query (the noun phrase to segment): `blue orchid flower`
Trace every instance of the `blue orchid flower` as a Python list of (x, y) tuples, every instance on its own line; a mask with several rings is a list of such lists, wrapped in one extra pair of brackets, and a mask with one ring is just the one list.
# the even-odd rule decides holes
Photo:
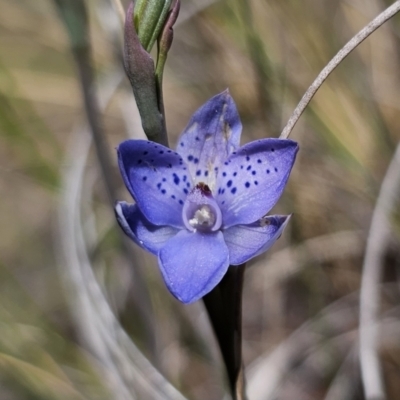
[(298, 145), (295, 141), (271, 138), (258, 140), (239, 147), (242, 127), (235, 103), (227, 90), (211, 99), (195, 113), (179, 139), (176, 151), (150, 141), (140, 140), (127, 140), (118, 146), (119, 167), (125, 184), (137, 204), (118, 202), (115, 209), (118, 222), (126, 234), (141, 247), (157, 256), (160, 269), (167, 287), (176, 298), (185, 303), (194, 302), (210, 292), (222, 279), (230, 265), (239, 265), (268, 250), (281, 234), (290, 216), (265, 216), (278, 200), (284, 190), (298, 150)]

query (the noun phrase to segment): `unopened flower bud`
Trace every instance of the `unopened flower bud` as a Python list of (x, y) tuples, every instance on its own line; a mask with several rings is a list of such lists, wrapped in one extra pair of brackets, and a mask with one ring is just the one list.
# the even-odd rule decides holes
[[(167, 145), (168, 141), (166, 130), (162, 91), (162, 76), (167, 54), (172, 42), (173, 34), (172, 27), (175, 22), (179, 12), (179, 0), (138, 0), (136, 4), (132, 2), (128, 8), (126, 15), (124, 42), (124, 61), (126, 72), (131, 83), (141, 118), (143, 128), (146, 135), (150, 140)], [(158, 40), (157, 62), (155, 67), (154, 62), (149, 53), (156, 40)]]
[(148, 52), (150, 52), (160, 33), (166, 21), (168, 12), (171, 5), (172, 0), (138, 0), (134, 8), (134, 25), (140, 41), (144, 49)]

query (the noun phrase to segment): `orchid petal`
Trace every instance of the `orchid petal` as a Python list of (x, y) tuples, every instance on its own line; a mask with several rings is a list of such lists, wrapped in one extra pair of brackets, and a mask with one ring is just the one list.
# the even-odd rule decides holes
[(205, 182), (212, 190), (215, 185), (215, 181), (218, 170), (226, 159), (239, 147), (242, 125), (234, 102), (228, 91), (225, 91), (220, 94), (212, 98), (199, 109), (195, 112), (181, 136), (178, 142), (177, 151), (188, 165), (194, 183)]
[(218, 175), (217, 189), (214, 194), (221, 209), (223, 218), (223, 224), (225, 228), (236, 225), (248, 224), (256, 221), (269, 212), (276, 203), (284, 190), (298, 150), (298, 146), (296, 142), (290, 140), (274, 139), (262, 139), (248, 144), (242, 147), (227, 160)]
[(168, 240), (179, 232), (178, 229), (168, 226), (157, 226), (149, 223), (140, 211), (137, 205), (129, 204), (125, 202), (117, 202), (115, 209), (116, 216), (119, 224), (127, 236), (131, 238), (136, 244), (153, 254), (157, 255), (159, 251), (165, 244)]
[(228, 228), (224, 232), (224, 238), (229, 250), (229, 259), (231, 265), (239, 265), (246, 262), (252, 258), (268, 250), (281, 235), (291, 216), (276, 216), (267, 216), (254, 223), (246, 225), (239, 225)]
[(183, 230), (168, 241), (159, 253), (159, 265), (167, 287), (176, 298), (184, 303), (191, 303), (199, 299), (212, 290), (221, 280), (227, 271), (229, 264), (228, 249), (226, 245), (221, 231), (209, 233), (191, 232)]
[(184, 226), (181, 215), (184, 201), (192, 186), (192, 182), (186, 166), (179, 154), (161, 145), (146, 140), (127, 140), (118, 146), (119, 165), (125, 184), (138, 205), (140, 210), (148, 221), (156, 225), (169, 225), (179, 228)]

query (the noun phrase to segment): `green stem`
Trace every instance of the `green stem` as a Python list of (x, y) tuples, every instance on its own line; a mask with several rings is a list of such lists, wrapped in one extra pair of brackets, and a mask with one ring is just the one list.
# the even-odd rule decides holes
[(217, 339), (227, 371), (231, 393), (234, 400), (246, 400), (245, 391), (245, 384), (242, 360), (242, 293), (244, 278), (245, 264), (238, 266), (230, 266), (226, 274), (220, 283), (208, 294), (203, 299), (207, 311)]

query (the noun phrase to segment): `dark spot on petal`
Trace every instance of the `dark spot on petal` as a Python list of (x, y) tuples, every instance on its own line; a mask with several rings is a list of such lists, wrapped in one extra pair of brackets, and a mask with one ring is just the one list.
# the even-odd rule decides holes
[(249, 155), (248, 157), (247, 155), (246, 160), (249, 161), (250, 159)]
[(148, 151), (143, 152), (143, 155), (147, 155), (148, 153)]
[(183, 201), (181, 200), (179, 200), (179, 204), (183, 205)]
[(235, 186), (233, 189), (232, 187), (231, 193), (234, 194), (236, 193), (237, 189)]
[(216, 173), (218, 171), (218, 167), (215, 167), (214, 170)]
[(174, 181), (175, 184), (178, 185), (179, 185), (180, 180), (178, 176), (176, 176), (178, 175), (174, 173), (173, 175)]
[(229, 180), (227, 183), (227, 187), (231, 187), (232, 185), (232, 180)]
[(233, 175), (234, 177), (237, 176), (237, 172), (234, 172)]
[(256, 171), (254, 169), (252, 172), (252, 175), (256, 175)]
[(147, 176), (143, 176), (142, 180), (145, 181), (147, 180)]
[(163, 193), (161, 194), (165, 194), (166, 192), (166, 190), (164, 188), (161, 192)]
[(240, 168), (243, 169), (243, 165), (241, 165)]
[(173, 151), (169, 150), (168, 149), (167, 153), (171, 153)]
[(186, 182), (187, 178), (187, 177), (185, 174), (183, 177), (183, 182)]
[(261, 161), (263, 160), (259, 159), (257, 161), (259, 164), (263, 162)]
[(225, 193), (225, 189), (222, 189), (221, 192), (221, 194), (224, 194)]
[(185, 187), (183, 190), (185, 194), (188, 194), (188, 191)]
[(172, 168), (172, 164), (169, 163), (168, 166), (168, 168)]
[(199, 138), (199, 137), (196, 136), (195, 139), (197, 141), (201, 140)]
[(204, 175), (207, 177), (208, 175), (208, 171), (205, 171)]
[(258, 185), (258, 181), (254, 181), (254, 184), (257, 185)]
[(269, 174), (270, 172), (269, 168), (268, 170), (267, 168), (266, 173)]
[(225, 177), (227, 175), (226, 172), (223, 172), (222, 176), (223, 175)]
[(236, 155), (236, 151), (231, 154)]
[(159, 188), (160, 190), (162, 183), (158, 183), (157, 186), (158, 190)]
[(137, 164), (141, 164), (142, 162), (142, 160), (140, 158), (137, 162)]
[(274, 168), (275, 172), (278, 172), (278, 169), (276, 167)]
[(196, 165), (199, 161), (199, 159), (197, 158), (196, 159), (195, 157), (194, 162)]
[(165, 182), (166, 182), (166, 178), (163, 178), (162, 181)]
[(227, 166), (227, 165), (230, 163), (226, 162), (223, 164)]
[(196, 176), (200, 176), (201, 174), (201, 170), (197, 170), (196, 175)]
[(251, 165), (250, 165), (245, 169), (250, 170), (251, 170)]
[(276, 150), (273, 148), (271, 148), (271, 152), (274, 152)]
[(175, 195), (172, 195), (171, 198), (174, 199), (176, 198)]
[(250, 183), (248, 182), (246, 182), (245, 185), (246, 188), (249, 188), (250, 187)]
[(181, 147), (184, 147), (184, 143), (182, 141), (180, 144)]
[(191, 155), (188, 156), (188, 161), (192, 161), (194, 157)]
[(188, 182), (187, 181), (186, 185), (189, 189), (190, 186), (190, 183)]
[(164, 151), (160, 150), (162, 151), (159, 151), (159, 154), (164, 154)]
[(225, 203), (225, 201), (221, 201), (223, 202), (220, 204), (224, 205)]

